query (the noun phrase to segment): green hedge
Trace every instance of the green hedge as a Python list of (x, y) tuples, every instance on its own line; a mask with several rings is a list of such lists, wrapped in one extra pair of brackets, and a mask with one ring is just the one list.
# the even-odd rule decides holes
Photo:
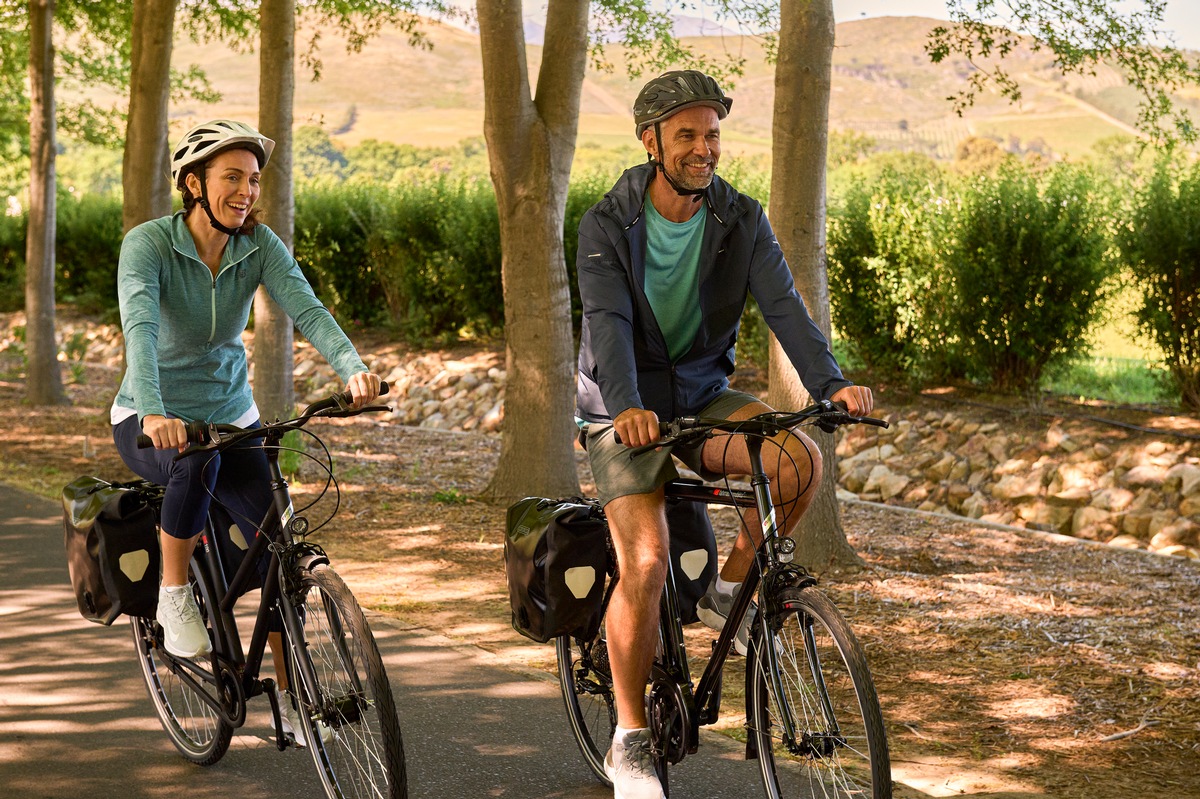
[(1167, 157), (1158, 163), (1148, 181), (1125, 205), (1117, 231), (1117, 238), (1122, 262), (1143, 292), (1143, 301), (1136, 314), (1140, 329), (1166, 353), (1166, 367), (1173, 387), (1187, 407), (1200, 411), (1200, 164), (1182, 165)]

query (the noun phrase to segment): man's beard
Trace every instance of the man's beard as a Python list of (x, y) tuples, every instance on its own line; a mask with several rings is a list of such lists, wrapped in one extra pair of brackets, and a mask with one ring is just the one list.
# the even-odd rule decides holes
[(690, 190), (698, 190), (705, 189), (711, 184), (715, 171), (715, 164), (710, 163), (710, 170), (702, 175), (696, 175), (690, 172), (683, 163), (675, 162), (680, 164), (678, 168), (668, 168), (669, 176), (679, 187)]

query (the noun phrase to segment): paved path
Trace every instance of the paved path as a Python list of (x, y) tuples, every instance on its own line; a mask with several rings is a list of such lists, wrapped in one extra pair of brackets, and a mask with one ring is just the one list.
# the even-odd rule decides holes
[[(85, 622), (77, 613), (65, 563), (60, 509), (55, 503), (0, 485), (0, 794), (6, 799), (121, 799), (139, 797), (171, 799), (317, 797), (321, 791), (309, 756), (300, 750), (276, 751), (270, 740), (268, 704), (252, 701), (250, 717), (222, 761), (210, 768), (194, 767), (176, 754), (152, 713), (133, 653), (128, 625), (122, 620), (109, 629)], [(556, 684), (539, 675), (497, 668), (485, 651), (450, 644), (427, 631), (406, 629), (376, 615), (371, 620), (398, 700), (410, 778), (410, 795), (416, 799), (530, 799), (611, 797), (587, 771), (569, 734)], [(724, 737), (705, 732), (701, 751), (671, 771), (674, 799), (729, 799), (762, 795), (756, 765), (742, 761), (738, 746)]]

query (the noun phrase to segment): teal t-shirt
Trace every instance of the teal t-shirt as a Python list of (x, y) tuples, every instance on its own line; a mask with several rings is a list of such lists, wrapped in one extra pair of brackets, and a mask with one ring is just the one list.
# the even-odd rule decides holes
[(645, 262), (644, 290), (666, 342), (670, 359), (675, 361), (690, 349), (700, 328), (701, 316), (698, 287), (700, 257), (706, 214), (704, 204), (687, 222), (675, 223), (662, 217), (648, 199), (645, 204), (647, 243)]

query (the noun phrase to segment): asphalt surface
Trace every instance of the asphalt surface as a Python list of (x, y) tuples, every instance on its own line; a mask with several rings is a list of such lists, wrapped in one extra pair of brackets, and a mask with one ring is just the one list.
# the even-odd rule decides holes
[[(59, 505), (0, 484), (0, 796), (36, 799), (125, 799), (129, 797), (207, 798), (316, 797), (323, 795), (310, 756), (301, 750), (276, 751), (266, 699), (252, 700), (247, 724), (236, 732), (228, 754), (216, 765), (203, 769), (182, 759), (170, 744), (153, 713), (133, 652), (130, 630), (124, 618), (107, 628), (84, 621), (78, 614), (68, 578)], [(410, 795), (413, 799), (611, 797), (586, 768), (570, 735), (556, 681), (539, 673), (501, 668), (486, 651), (452, 643), (430, 631), (407, 629), (378, 614), (370, 617), (397, 700), (406, 750)], [(670, 771), (672, 799), (727, 799), (763, 795), (756, 764), (743, 761), (740, 747), (725, 737), (703, 731), (701, 750)]]

